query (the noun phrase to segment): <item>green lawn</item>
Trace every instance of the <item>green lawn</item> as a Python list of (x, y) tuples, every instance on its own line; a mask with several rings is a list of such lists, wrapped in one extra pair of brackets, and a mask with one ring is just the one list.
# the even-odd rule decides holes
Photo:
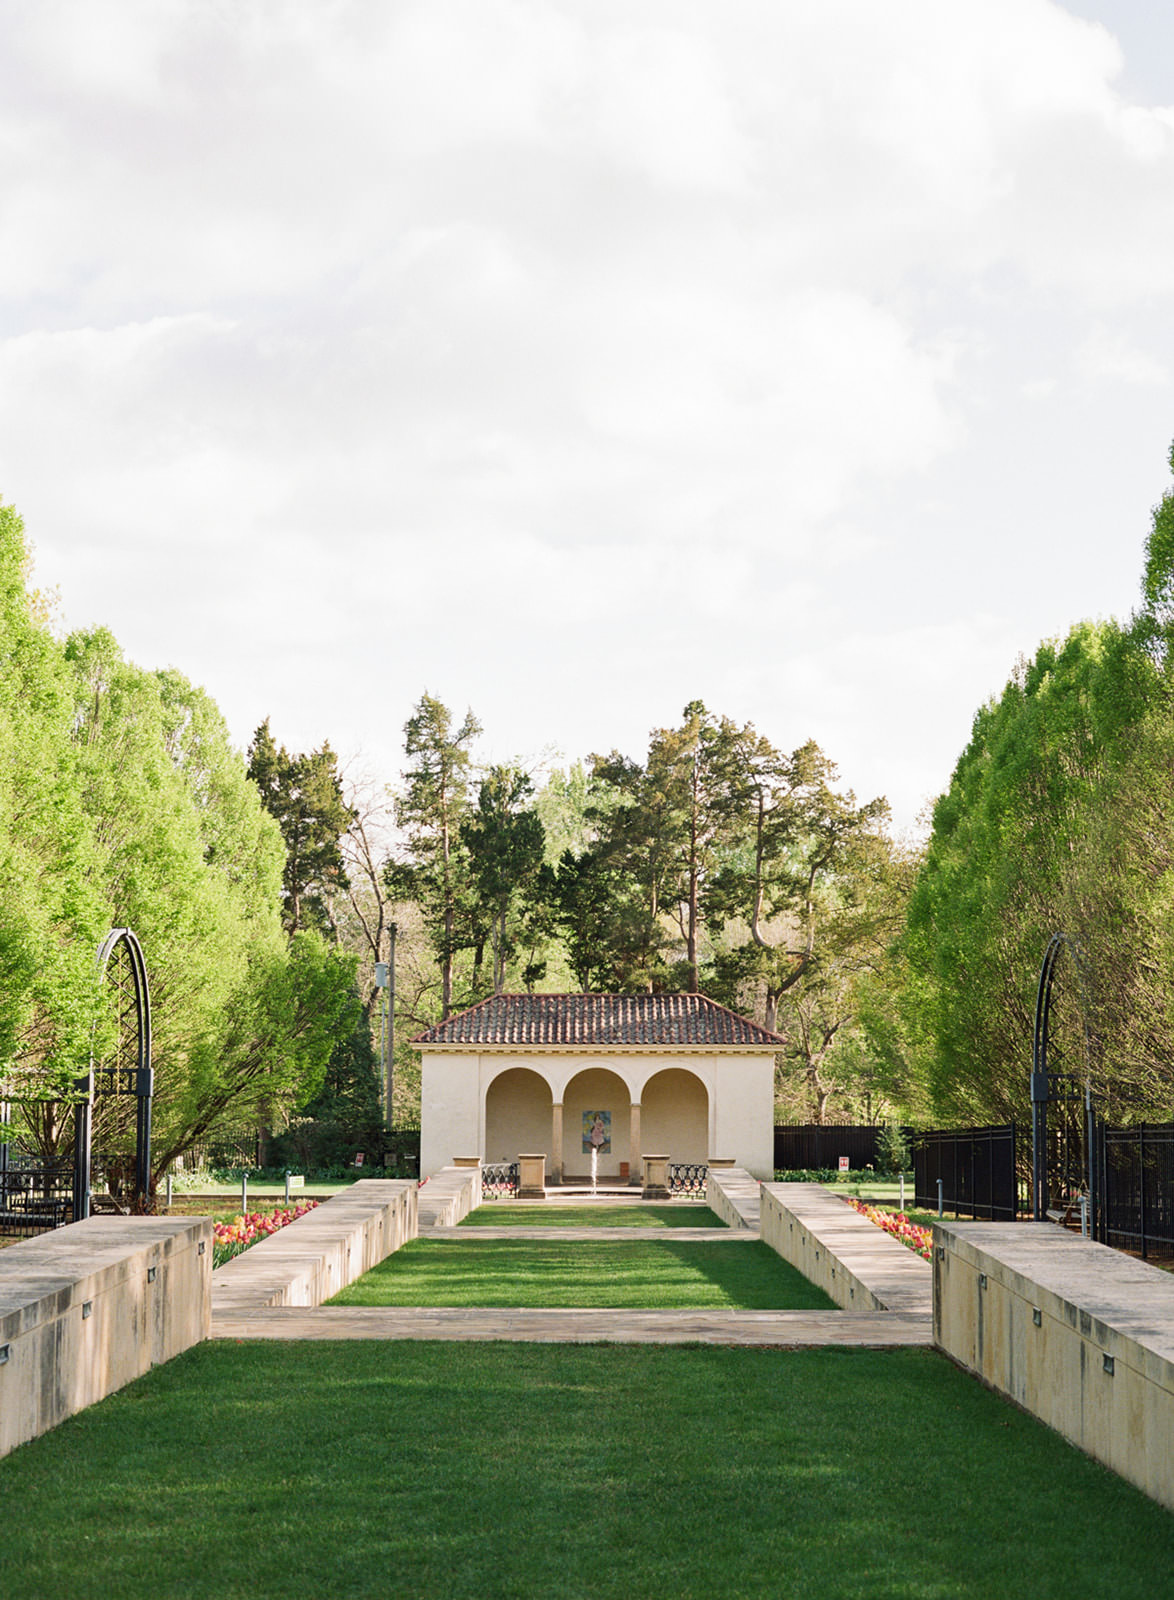
[(463, 1219), (462, 1226), (554, 1227), (563, 1226), (698, 1228), (712, 1228), (726, 1226), (708, 1207), (695, 1203), (666, 1203), (598, 1205), (489, 1202), (477, 1208)]
[(550, 1241), (471, 1238), (419, 1239), (410, 1242), (328, 1302), (337, 1305), (660, 1308), (740, 1307), (747, 1309), (827, 1309), (834, 1303), (761, 1241), (710, 1243), (675, 1240), (632, 1240)]
[(775, 1351), (710, 1348), (355, 1343), (204, 1344), (0, 1462), (4, 1593), (36, 1600), (247, 1600), (273, 1595), (289, 1600), (712, 1600), (1149, 1600), (1167, 1592), (1174, 1563), (1174, 1517), (930, 1352)]

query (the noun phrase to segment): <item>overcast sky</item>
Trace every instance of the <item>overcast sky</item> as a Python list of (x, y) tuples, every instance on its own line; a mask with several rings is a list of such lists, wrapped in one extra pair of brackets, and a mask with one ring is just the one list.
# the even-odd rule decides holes
[(108, 625), (141, 665), (175, 665), (217, 698), (242, 749), (264, 716), (290, 749), (330, 743), (389, 780), (400, 771), (403, 722), (424, 689), (482, 720), (487, 760), (645, 748), (696, 697), (788, 748), (815, 737), (861, 797), (887, 794), (902, 825), (946, 785), (978, 705), (1001, 689), (1018, 656), (1085, 616), (1127, 615), (1136, 602), (1150, 509), (1167, 485), (1174, 393), (1174, 7), (1146, 0), (402, 0), (0, 0), (0, 495), (25, 516), (40, 585), (58, 586), (64, 626)]

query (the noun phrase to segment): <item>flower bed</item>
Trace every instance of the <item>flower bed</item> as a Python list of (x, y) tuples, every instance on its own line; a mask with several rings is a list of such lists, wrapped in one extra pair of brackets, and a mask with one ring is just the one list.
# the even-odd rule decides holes
[(260, 1240), (274, 1233), (316, 1207), (321, 1202), (311, 1199), (291, 1208), (280, 1208), (272, 1212), (251, 1212), (242, 1214), (230, 1223), (214, 1223), (213, 1269), (220, 1267)]
[(869, 1203), (846, 1197), (846, 1203), (928, 1261), (932, 1259), (932, 1235), (930, 1229), (911, 1222), (903, 1212), (886, 1212)]

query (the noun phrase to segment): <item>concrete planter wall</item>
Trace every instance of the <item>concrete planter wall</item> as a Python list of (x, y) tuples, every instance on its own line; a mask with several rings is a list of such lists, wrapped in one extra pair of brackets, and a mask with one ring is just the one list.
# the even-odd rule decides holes
[(0, 1456), (209, 1336), (213, 1230), (208, 1219), (127, 1218), (101, 1216), (76, 1223), (0, 1250)]

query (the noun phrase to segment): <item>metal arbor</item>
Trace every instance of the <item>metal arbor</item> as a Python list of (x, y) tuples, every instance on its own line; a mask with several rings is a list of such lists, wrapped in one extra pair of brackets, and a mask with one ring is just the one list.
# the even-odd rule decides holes
[[(149, 1202), (151, 1119), (153, 1075), (151, 1060), (151, 1010), (146, 968), (140, 941), (130, 928), (112, 929), (98, 950), (96, 961), (96, 983), (107, 984), (113, 1000), (115, 1037), (113, 1053), (97, 1062), (92, 1045), (87, 1074), (77, 1082), (81, 1097), (76, 1106), (75, 1140), (74, 1221), (90, 1215), (95, 1112), (109, 1112), (101, 1121), (100, 1137), (111, 1137), (130, 1121), (121, 1113), (128, 1096), (134, 1096), (134, 1158), (130, 1200), (135, 1210), (145, 1210)], [(120, 1160), (105, 1152), (99, 1158), (107, 1168), (106, 1177), (112, 1188), (120, 1187), (129, 1173), (122, 1173)]]
[[(1035, 1220), (1044, 1220), (1048, 1215), (1053, 1177), (1069, 1205), (1075, 1188), (1087, 1195), (1091, 1222), (1094, 1229), (1096, 1212), (1095, 1131), (1091, 1081), (1090, 1014), (1083, 956), (1077, 943), (1064, 932), (1054, 933), (1045, 952), (1038, 985), (1033, 1040), (1031, 1083), (1032, 1121), (1032, 1212)], [(1077, 975), (1077, 995), (1080, 1011), (1081, 1071), (1052, 1071), (1049, 1066), (1054, 986), (1058, 961), (1067, 948)], [(1048, 1107), (1056, 1108), (1056, 1123), (1049, 1129)]]

